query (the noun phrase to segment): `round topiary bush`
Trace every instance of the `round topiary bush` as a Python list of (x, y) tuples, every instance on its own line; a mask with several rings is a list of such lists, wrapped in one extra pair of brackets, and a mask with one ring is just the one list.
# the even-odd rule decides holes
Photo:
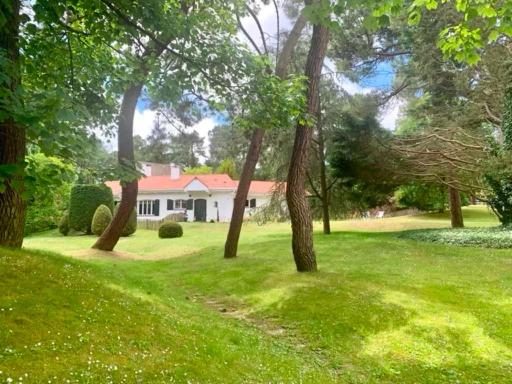
[(100, 236), (104, 231), (110, 223), (112, 219), (112, 214), (108, 206), (101, 204), (96, 210), (93, 217), (91, 228), (94, 235)]
[(65, 212), (63, 216), (62, 216), (58, 226), (59, 230), (59, 231), (62, 235), (67, 236), (69, 232), (70, 229), (69, 224), (69, 217), (68, 212)]
[[(128, 220), (128, 221), (123, 229), (121, 236), (126, 237), (131, 235), (136, 232), (137, 226), (137, 212), (135, 208), (134, 208)], [(114, 215), (116, 214), (119, 208), (119, 204), (115, 206), (114, 211)]]
[(181, 237), (183, 234), (183, 230), (181, 225), (177, 223), (172, 221), (168, 221), (161, 224), (161, 225), (158, 232), (160, 238), (174, 238)]
[(102, 184), (100, 185), (77, 185), (73, 187), (70, 194), (69, 213), (69, 223), (70, 229), (91, 234), (91, 229), (92, 219), (98, 206), (104, 204), (112, 211), (114, 205), (114, 201), (112, 191), (108, 186)]

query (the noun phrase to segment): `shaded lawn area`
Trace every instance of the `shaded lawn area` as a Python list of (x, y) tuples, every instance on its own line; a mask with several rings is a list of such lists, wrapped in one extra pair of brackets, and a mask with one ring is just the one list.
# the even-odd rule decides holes
[[(396, 239), (393, 233), (337, 232), (330, 236), (314, 235), (320, 272), (313, 274), (296, 274), (291, 254), (288, 224), (274, 224), (267, 226), (247, 225), (244, 229), (238, 260), (222, 260), (222, 247), (227, 226), (212, 224), (186, 224), (184, 238), (159, 240), (155, 232), (141, 231), (121, 244), (120, 251), (158, 260), (132, 260), (91, 254), (83, 261), (52, 255), (19, 255), (0, 250), (0, 288), (2, 292), (0, 308), (14, 307), (13, 311), (0, 311), (0, 324), (6, 325), (0, 335), (0, 370), (18, 375), (29, 372), (29, 378), (70, 377), (70, 371), (83, 373), (75, 382), (93, 382), (110, 377), (117, 383), (128, 373), (128, 382), (171, 382), (203, 382), (414, 383), (509, 383), (512, 372), (512, 251), (463, 248)], [(52, 232), (27, 239), (26, 247), (51, 249), (63, 253), (77, 251), (93, 243), (92, 237), (62, 237)], [(364, 221), (370, 231), (378, 226), (391, 231), (400, 225), (406, 228), (429, 227), (442, 219), (428, 216)], [(466, 223), (494, 225), (496, 220), (479, 208), (466, 211)], [(56, 351), (48, 350), (52, 337), (58, 346)], [(334, 225), (338, 229), (351, 223), (341, 222)], [(88, 336), (83, 342), (78, 339), (77, 333)], [(88, 364), (89, 355), (100, 363)], [(38, 351), (37, 342), (46, 347)], [(17, 352), (5, 352), (5, 346)]]

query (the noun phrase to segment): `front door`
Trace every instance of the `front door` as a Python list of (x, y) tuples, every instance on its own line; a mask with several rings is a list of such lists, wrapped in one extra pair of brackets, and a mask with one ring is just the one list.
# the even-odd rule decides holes
[(194, 220), (197, 221), (206, 221), (206, 216), (207, 218), (206, 211), (206, 200), (204, 199), (195, 199), (194, 202)]

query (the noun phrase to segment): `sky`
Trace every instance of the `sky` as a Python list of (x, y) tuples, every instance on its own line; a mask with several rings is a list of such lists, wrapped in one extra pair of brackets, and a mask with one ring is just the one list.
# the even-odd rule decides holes
[[(343, 77), (339, 79), (340, 84), (349, 94), (368, 93), (376, 89), (383, 90), (389, 90), (392, 84), (394, 75), (390, 64), (381, 64), (372, 75), (357, 83)], [(139, 135), (144, 138), (149, 135), (153, 126), (156, 116), (156, 111), (149, 109), (149, 101), (142, 99), (137, 106), (134, 119), (134, 135)], [(268, 44), (275, 44), (275, 38), (277, 29), (275, 9), (272, 3), (267, 6), (262, 6), (258, 14), (258, 17), (265, 34)], [(380, 114), (379, 119), (383, 127), (390, 130), (394, 130), (400, 111), (400, 101), (391, 101), (382, 109)], [(196, 124), (188, 128), (189, 131), (197, 131), (201, 137), (205, 139), (205, 149), (208, 150), (209, 142), (208, 134), (220, 121), (214, 116), (207, 116)], [(253, 19), (248, 17), (242, 19), (243, 26), (256, 42), (260, 42), (261, 40), (259, 31)], [(291, 29), (291, 22), (284, 14), (284, 12), (280, 12), (280, 31)], [(335, 68), (332, 62), (326, 61), (326, 67), (331, 68)], [(240, 38), (245, 40), (245, 36), (240, 32)]]

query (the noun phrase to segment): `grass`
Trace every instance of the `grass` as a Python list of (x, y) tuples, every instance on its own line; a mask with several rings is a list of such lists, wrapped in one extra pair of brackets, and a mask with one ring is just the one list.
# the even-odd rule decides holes
[[(222, 246), (227, 226), (219, 224), (186, 224), (182, 239), (158, 239), (155, 231), (140, 231), (119, 244), (119, 253), (112, 256), (84, 251), (95, 239), (87, 236), (65, 238), (51, 232), (26, 239), (24, 252), (0, 250), (0, 379), (25, 377), (22, 382), (70, 382), (188, 383), (509, 383), (512, 372), (512, 251), (464, 248), (397, 239), (394, 230), (447, 225), (445, 217), (424, 216), (333, 223), (337, 232), (328, 237), (316, 232), (315, 243), (320, 271), (314, 274), (294, 273), (288, 224), (245, 225), (237, 260), (222, 260)], [(465, 209), (466, 224), (479, 226), (495, 224), (495, 219), (480, 208)], [(54, 255), (50, 250), (76, 257)], [(379, 228), (391, 233), (374, 233)]]

